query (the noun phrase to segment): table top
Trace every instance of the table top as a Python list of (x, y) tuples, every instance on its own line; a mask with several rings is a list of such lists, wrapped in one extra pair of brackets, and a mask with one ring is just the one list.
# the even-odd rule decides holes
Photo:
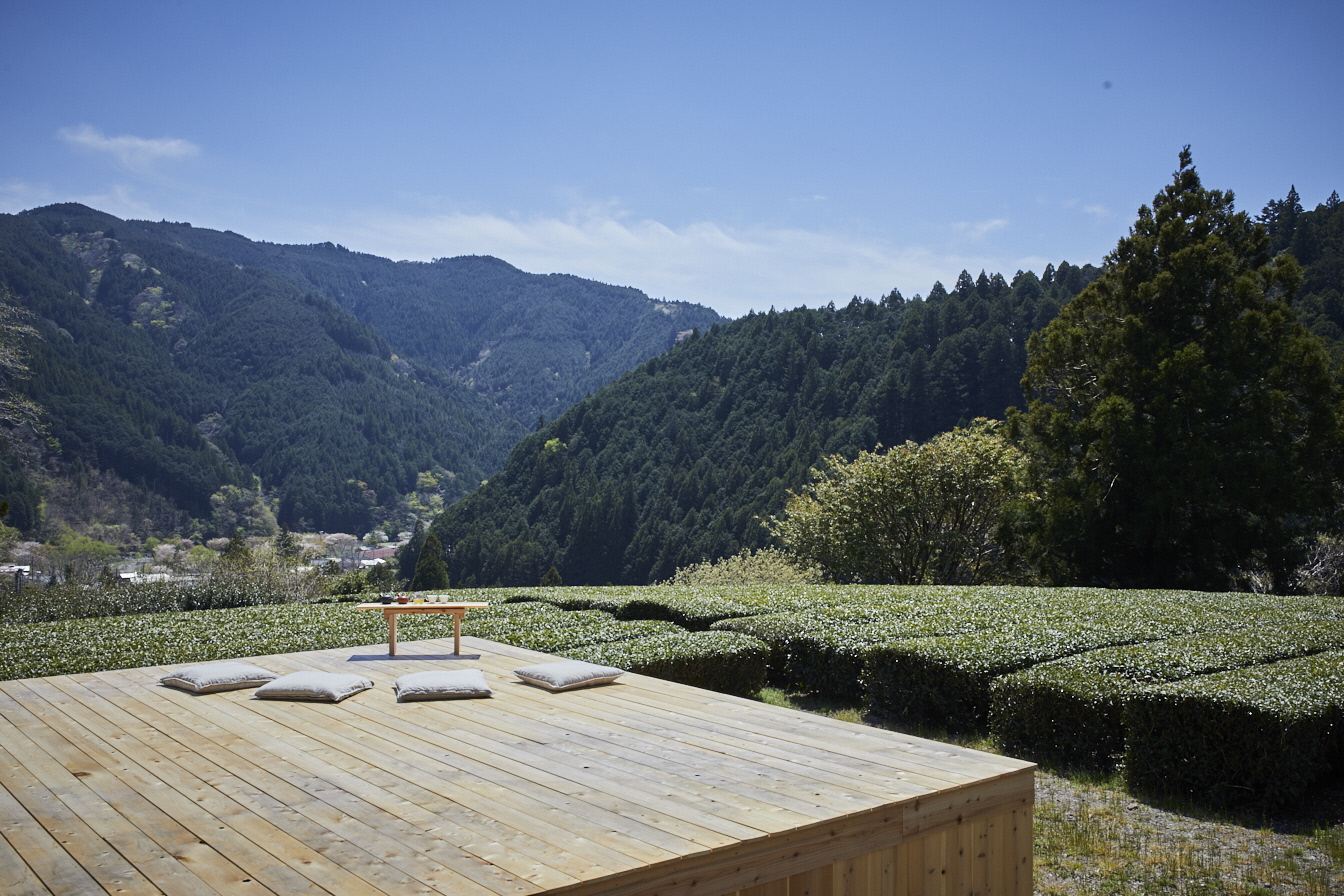
[(485, 602), (453, 602), (437, 603), (429, 602), (400, 604), (395, 602), (386, 604), (379, 602), (361, 603), (355, 606), (359, 609), (369, 609), (392, 610), (400, 612), (408, 612), (413, 611), (426, 612), (438, 610), (455, 610), (485, 608), (490, 605)]

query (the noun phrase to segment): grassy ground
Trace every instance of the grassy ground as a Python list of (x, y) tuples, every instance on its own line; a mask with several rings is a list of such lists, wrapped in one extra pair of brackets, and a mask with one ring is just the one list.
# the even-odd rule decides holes
[[(1038, 771), (1034, 820), (1036, 893), (1042, 896), (1306, 896), (1339, 896), (1344, 893), (1344, 787), (1320, 792), (1312, 802), (1292, 814), (1272, 818), (1207, 813), (1188, 806), (1151, 804), (1127, 794), (1118, 775), (1105, 778), (1046, 768)], [(823, 702), (767, 688), (761, 695), (764, 701), (858, 723), (888, 727), (853, 706)], [(933, 729), (907, 732), (990, 752), (995, 748), (990, 740), (960, 738)]]

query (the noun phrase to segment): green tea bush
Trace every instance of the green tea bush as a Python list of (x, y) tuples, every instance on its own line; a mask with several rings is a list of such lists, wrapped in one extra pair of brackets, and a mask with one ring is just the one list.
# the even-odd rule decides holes
[(1344, 752), (1344, 652), (1334, 651), (1160, 685), (1134, 696), (1125, 706), (1126, 747), (1123, 762), (1127, 783), (1136, 791), (1163, 797), (1180, 797), (1217, 805), (1256, 805), (1271, 809), (1296, 803), (1333, 772), (1337, 777)]
[(1344, 620), (1330, 619), (1224, 632), (1200, 633), (1150, 643), (1096, 650), (1045, 663), (996, 679), (990, 688), (989, 728), (1001, 749), (1014, 755), (1103, 770), (1114, 768), (1124, 750), (1123, 708), (1133, 696), (1155, 685), (1327, 651), (1344, 649)]
[[(531, 600), (547, 602), (566, 610), (597, 609), (624, 620), (651, 619), (670, 621), (690, 631), (707, 631), (718, 620), (748, 616), (766, 611), (760, 600), (761, 587), (677, 586), (655, 586), (650, 587), (569, 588), (535, 589), (513, 594), (509, 599), (513, 601)], [(739, 595), (748, 596), (746, 601), (736, 600)]]
[(355, 610), (339, 605), (272, 605), (209, 611), (164, 613), (63, 620), (45, 623), (0, 626), (0, 640), (9, 647), (0, 657), (0, 679), (22, 678), (191, 662), (199, 662), (370, 644), (386, 643), (387, 629), (381, 614)]
[(986, 724), (990, 701), (989, 688), (994, 679), (1043, 663), (1091, 650), (1165, 639), (1187, 634), (1233, 630), (1252, 625), (1275, 625), (1313, 619), (1344, 617), (1344, 600), (1318, 597), (1293, 598), (1241, 593), (1200, 593), (1159, 590), (1116, 591), (1101, 589), (1004, 588), (1000, 589), (964, 589), (960, 601), (977, 594), (997, 599), (976, 610), (987, 623), (982, 633), (902, 641), (871, 648), (864, 669), (865, 702), (871, 711), (915, 724), (936, 724), (955, 730), (982, 730)]
[(464, 620), (463, 633), (484, 639), (548, 653), (557, 653), (567, 650), (615, 641), (621, 641), (680, 632), (674, 624), (659, 620), (616, 620), (609, 614), (596, 610), (539, 612), (532, 609), (473, 618), (474, 610)]
[(985, 617), (972, 614), (956, 617), (945, 615), (924, 615), (911, 608), (895, 609), (879, 606), (836, 608), (826, 615), (799, 612), (772, 614), (719, 621), (711, 627), (716, 630), (736, 631), (765, 641), (771, 648), (768, 678), (774, 686), (833, 699), (856, 699), (862, 696), (860, 681), (868, 652), (875, 646), (912, 638), (976, 631), (986, 626)]
[(881, 645), (869, 650), (863, 674), (865, 705), (872, 712), (909, 724), (941, 726), (954, 731), (976, 731), (984, 729), (988, 712), (990, 683), (996, 678), (1042, 662), (1101, 647), (1169, 637), (1189, 629), (1179, 620), (1162, 623), (1106, 626), (1093, 623), (1060, 624), (1047, 627), (1018, 627), (943, 637), (920, 638)]
[(566, 656), (693, 686), (741, 696), (755, 696), (764, 685), (769, 648), (764, 643), (748, 636), (730, 632), (681, 632), (564, 651)]
[(50, 586), (31, 585), (18, 591), (6, 590), (0, 593), (0, 623), (28, 623), (137, 614), (313, 602), (326, 599), (320, 579), (308, 571), (267, 564), (241, 566), (219, 563), (207, 575), (195, 580), (150, 582), (119, 582), (108, 586), (67, 583)]

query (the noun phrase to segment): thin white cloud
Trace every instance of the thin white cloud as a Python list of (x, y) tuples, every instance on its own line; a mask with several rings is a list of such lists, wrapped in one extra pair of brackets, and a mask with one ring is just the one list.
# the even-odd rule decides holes
[(993, 232), (1003, 229), (1009, 224), (1008, 220), (1000, 218), (974, 222), (957, 222), (952, 225), (954, 229), (973, 240), (978, 240)]
[[(1057, 203), (1058, 207), (1071, 211), (1075, 210), (1080, 211), (1093, 218), (1098, 223), (1112, 218), (1114, 214), (1110, 208), (1099, 203), (1087, 203), (1078, 199), (1067, 199)], [(1039, 203), (1047, 206), (1056, 204), (1043, 200), (1038, 200)]]
[(146, 138), (129, 135), (107, 136), (91, 125), (84, 124), (74, 128), (62, 128), (58, 133), (59, 138), (71, 145), (110, 155), (124, 168), (134, 171), (143, 171), (150, 168), (159, 161), (189, 158), (199, 154), (200, 148), (192, 142), (177, 138)]
[(325, 223), (320, 231), (308, 227), (304, 239), (314, 242), (331, 240), (362, 251), (393, 258), (415, 260), (476, 254), (497, 256), (523, 270), (539, 273), (561, 272), (640, 289), (652, 297), (698, 302), (735, 318), (753, 310), (846, 303), (856, 294), (875, 300), (898, 286), (908, 297), (961, 270), (985, 267), (987, 259), (938, 253), (922, 248), (901, 248), (835, 234), (784, 228), (731, 229), (706, 221), (675, 228), (651, 219), (632, 220), (608, 207), (589, 208), (564, 218), (539, 216), (519, 217), (464, 213), (412, 216), (388, 213), (352, 216), (345, 225)]

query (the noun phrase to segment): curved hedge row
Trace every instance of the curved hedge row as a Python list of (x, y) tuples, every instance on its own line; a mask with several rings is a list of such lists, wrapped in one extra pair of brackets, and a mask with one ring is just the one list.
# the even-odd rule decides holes
[(754, 638), (733, 632), (680, 632), (565, 651), (567, 656), (577, 659), (613, 666), (641, 674), (739, 696), (755, 696), (765, 684), (769, 646)]
[(1107, 770), (1116, 767), (1125, 749), (1124, 708), (1132, 698), (1155, 685), (1344, 648), (1344, 620), (1333, 619), (1223, 632), (1193, 634), (1145, 644), (1096, 650), (1045, 663), (994, 680), (990, 690), (989, 730), (1002, 750), (1027, 757)]
[(1139, 693), (1125, 705), (1124, 722), (1127, 733), (1124, 763), (1127, 784), (1136, 791), (1161, 796), (1181, 796), (1212, 804), (1256, 803), (1271, 808), (1297, 801), (1332, 772), (1337, 776), (1344, 761), (1344, 651), (1335, 651), (1175, 682)]
[(874, 647), (912, 638), (973, 632), (987, 627), (990, 621), (983, 615), (971, 613), (955, 617), (944, 615), (895, 614), (879, 609), (841, 608), (841, 612), (824, 616), (811, 612), (767, 614), (717, 622), (712, 629), (744, 633), (770, 644), (770, 682), (782, 688), (811, 693), (828, 698), (862, 700), (862, 671), (868, 654)]

